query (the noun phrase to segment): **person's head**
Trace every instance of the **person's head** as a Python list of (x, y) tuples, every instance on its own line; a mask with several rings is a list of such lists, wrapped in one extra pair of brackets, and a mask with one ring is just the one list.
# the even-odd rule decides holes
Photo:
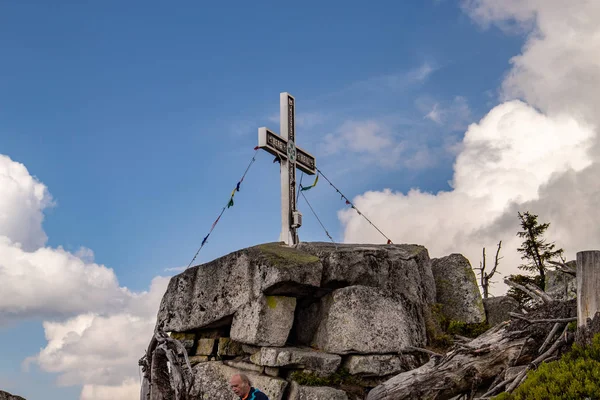
[(251, 383), (248, 377), (244, 374), (236, 374), (231, 377), (230, 386), (232, 390), (237, 396), (242, 397), (249, 393), (251, 387)]

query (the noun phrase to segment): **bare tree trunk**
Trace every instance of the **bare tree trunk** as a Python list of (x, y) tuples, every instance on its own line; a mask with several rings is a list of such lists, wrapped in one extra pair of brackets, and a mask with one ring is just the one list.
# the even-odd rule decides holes
[(600, 333), (600, 251), (583, 251), (577, 253), (577, 271), (576, 275), (577, 281), (577, 312), (578, 321), (577, 342), (584, 345), (590, 344), (593, 337), (596, 333)]

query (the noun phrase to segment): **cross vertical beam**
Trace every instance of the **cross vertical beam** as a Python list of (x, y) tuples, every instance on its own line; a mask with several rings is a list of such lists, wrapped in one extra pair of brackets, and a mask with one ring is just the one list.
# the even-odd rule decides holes
[(291, 246), (298, 244), (298, 237), (297, 228), (293, 223), (293, 214), (296, 210), (296, 172), (295, 139), (295, 99), (288, 92), (280, 93), (280, 134), (287, 142), (287, 157), (280, 164), (281, 174), (282, 228), (280, 240)]

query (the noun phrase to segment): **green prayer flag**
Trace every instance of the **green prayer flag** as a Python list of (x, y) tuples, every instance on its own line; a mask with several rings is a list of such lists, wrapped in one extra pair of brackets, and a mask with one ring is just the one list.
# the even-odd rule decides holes
[(228, 201), (227, 208), (228, 208), (232, 207), (234, 204), (233, 197), (231, 197), (229, 203)]
[(316, 185), (318, 181), (319, 175), (317, 175), (315, 180), (313, 184), (309, 186), (305, 187), (302, 187), (301, 190), (302, 191), (308, 190), (316, 186)]

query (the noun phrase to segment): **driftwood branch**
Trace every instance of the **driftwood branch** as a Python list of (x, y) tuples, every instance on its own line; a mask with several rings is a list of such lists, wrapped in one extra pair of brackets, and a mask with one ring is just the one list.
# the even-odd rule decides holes
[(521, 290), (533, 299), (549, 304), (555, 301), (551, 297), (540, 289), (532, 285), (528, 284), (524, 286), (513, 281), (505, 277), (504, 281), (506, 284), (514, 288)]
[(187, 351), (179, 341), (171, 338), (163, 331), (161, 327), (157, 327), (146, 353), (139, 361), (139, 365), (142, 366), (143, 375), (140, 396), (141, 400), (161, 400), (165, 399), (178, 400), (191, 400), (190, 393), (193, 381), (193, 372), (187, 355)]
[(576, 276), (576, 270), (567, 265), (566, 263), (562, 262), (551, 261), (549, 260), (548, 262), (556, 267), (556, 270), (572, 276)]
[(553, 328), (546, 338), (539, 350), (538, 353), (543, 353), (546, 348), (549, 344), (560, 328), (562, 324), (558, 322), (554, 324)]
[(506, 392), (510, 393), (513, 391), (526, 379), (527, 373), (529, 370), (537, 368), (542, 362), (547, 361), (554, 359), (553, 355), (563, 343), (565, 343), (567, 338), (566, 333), (569, 326), (565, 326), (562, 332), (551, 347), (545, 352), (530, 363), (527, 366), (524, 370), (515, 377), (511, 384), (507, 387)]
[(577, 321), (577, 317), (562, 318), (548, 319), (529, 319), (522, 315), (517, 313), (512, 312), (508, 312), (510, 316), (527, 322), (531, 324), (540, 323), (567, 323), (575, 321)]
[(473, 387), (478, 382), (491, 380), (501, 373), (513, 360), (517, 355), (525, 340), (524, 336), (516, 337), (512, 336), (506, 329), (507, 325), (503, 324), (499, 329), (491, 329), (470, 342), (468, 347), (462, 347), (454, 348), (438, 360), (431, 360), (419, 368), (399, 374), (370, 391), (367, 400), (433, 399), (449, 399), (460, 394), (471, 392)]

